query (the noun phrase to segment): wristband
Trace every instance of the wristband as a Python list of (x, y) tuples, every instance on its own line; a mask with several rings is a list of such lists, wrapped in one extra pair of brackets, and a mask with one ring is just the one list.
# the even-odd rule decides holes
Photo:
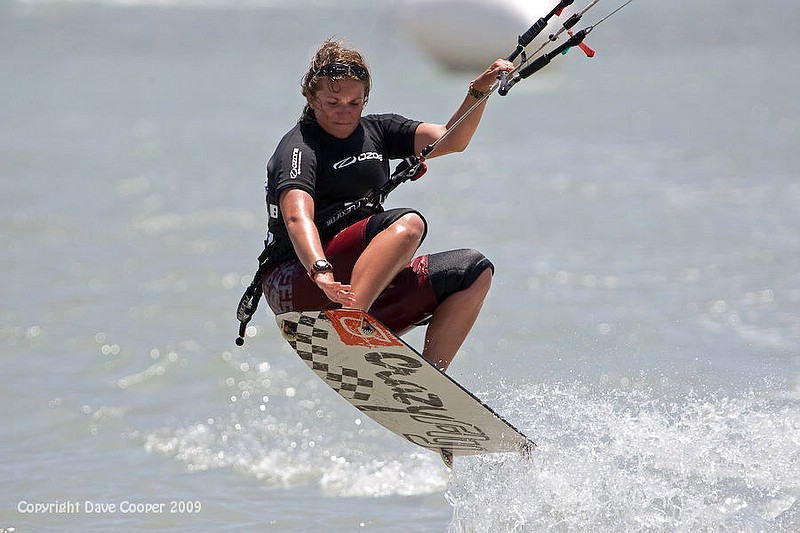
[(476, 99), (480, 99), (484, 97), (488, 92), (489, 91), (485, 92), (480, 91), (474, 87), (474, 82), (471, 82), (469, 86), (468, 93), (468, 95)]

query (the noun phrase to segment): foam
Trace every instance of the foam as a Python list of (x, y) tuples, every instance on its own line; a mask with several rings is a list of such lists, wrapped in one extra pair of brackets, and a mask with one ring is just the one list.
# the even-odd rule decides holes
[(537, 440), (538, 447), (529, 461), (512, 456), (476, 457), (457, 462), (446, 494), (455, 511), (449, 531), (706, 531), (789, 531), (800, 523), (800, 468), (797, 451), (800, 447), (800, 412), (797, 399), (783, 393), (749, 392), (740, 396), (692, 395), (676, 398), (644, 390), (597, 390), (578, 383), (528, 385), (503, 399), (501, 410), (524, 420), (517, 426)]

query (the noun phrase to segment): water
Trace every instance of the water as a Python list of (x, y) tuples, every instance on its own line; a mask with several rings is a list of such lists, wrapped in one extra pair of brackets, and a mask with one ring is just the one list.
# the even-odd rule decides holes
[(598, 54), (591, 62), (573, 51), (502, 99), (493, 97), (483, 125), (467, 154), (431, 161), (424, 181), (397, 189), (389, 203), (421, 208), (432, 225), (425, 251), (472, 245), (494, 259), (498, 273), (482, 316), (450, 372), (539, 444), (530, 462), (504, 455), (459, 460), (450, 474), (435, 456), (391, 436), (330, 392), (287, 348), (263, 310), (256, 319), (257, 335), (236, 349), (234, 307), (251, 272), (264, 230), (262, 176), (265, 159), (301, 110), (298, 82), (310, 53), (326, 36), (343, 35), (367, 54), (377, 79), (368, 109), (444, 122), (471, 77), (442, 71), (392, 26), (379, 3), (353, 2), (150, 3), (3, 2), (0, 6), (0, 171), (0, 219), (5, 245), (0, 323), (3, 413), (0, 446), (0, 528), (28, 531), (168, 529), (178, 531), (671, 531), (788, 532), (800, 529), (800, 274), (800, 108), (795, 89), (800, 78), (800, 9), (795, 2), (681, 2), (635, 2), (590, 35)]

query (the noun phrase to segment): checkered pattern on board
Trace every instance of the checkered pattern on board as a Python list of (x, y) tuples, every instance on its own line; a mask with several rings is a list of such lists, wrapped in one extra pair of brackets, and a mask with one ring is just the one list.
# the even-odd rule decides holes
[(296, 329), (296, 333), (293, 339), (286, 337), (288, 341), (298, 354), (318, 376), (324, 380), (337, 392), (345, 398), (365, 401), (369, 399), (373, 385), (373, 381), (359, 377), (357, 369), (338, 367), (330, 368), (328, 358), (328, 331), (317, 326), (318, 321), (330, 321), (322, 312), (315, 316), (302, 315), (297, 323), (291, 323)]

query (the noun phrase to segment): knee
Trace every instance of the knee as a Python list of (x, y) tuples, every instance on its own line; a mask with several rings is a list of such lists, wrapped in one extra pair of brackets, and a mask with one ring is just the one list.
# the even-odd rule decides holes
[(482, 291), (485, 295), (489, 290), (494, 269), (494, 264), (480, 252), (469, 249), (448, 251), (430, 255), (428, 263), (431, 282), (438, 301), (442, 301), (451, 294), (468, 289), (478, 291)]
[(473, 250), (469, 250), (468, 259), (465, 263), (462, 283), (465, 289), (469, 289), (485, 293), (489, 291), (491, 284), (494, 271), (494, 266), (491, 261), (478, 251)]
[(401, 239), (417, 246), (419, 246), (424, 238), (427, 230), (426, 222), (418, 213), (412, 212), (404, 215), (391, 225), (394, 230)]

